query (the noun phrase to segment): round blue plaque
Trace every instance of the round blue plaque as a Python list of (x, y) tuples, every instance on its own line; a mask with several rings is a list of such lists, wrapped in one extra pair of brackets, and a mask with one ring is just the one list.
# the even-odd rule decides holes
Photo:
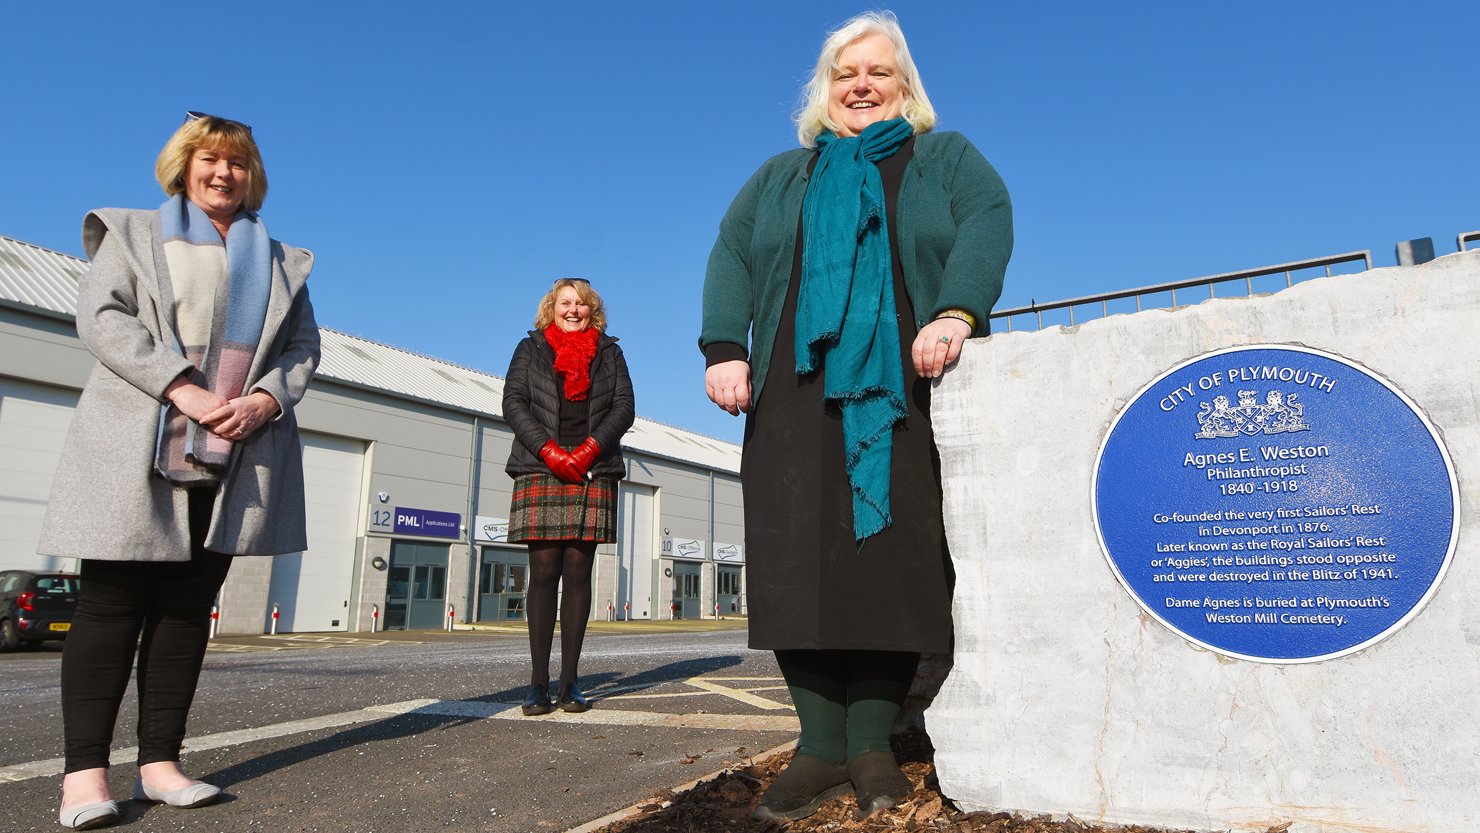
[(1457, 540), (1458, 489), (1450, 457), (1436, 432), (1414, 403), (1391, 384), (1343, 357), (1302, 347), (1258, 345), (1215, 351), (1174, 367), (1145, 386), (1115, 418), (1101, 446), (1094, 469), (1092, 502), (1097, 533), (1113, 571), (1142, 608), (1184, 638), (1229, 657), (1272, 663), (1312, 662), (1338, 657), (1372, 645), (1408, 623), (1431, 598), (1447, 568)]

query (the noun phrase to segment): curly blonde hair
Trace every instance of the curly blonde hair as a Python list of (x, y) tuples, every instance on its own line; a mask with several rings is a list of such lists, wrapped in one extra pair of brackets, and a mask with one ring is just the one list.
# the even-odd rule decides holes
[(534, 323), (536, 329), (542, 330), (555, 320), (555, 303), (560, 290), (567, 287), (574, 288), (580, 298), (590, 309), (590, 327), (604, 334), (607, 323), (605, 308), (600, 296), (591, 286), (589, 280), (582, 278), (561, 278), (556, 280), (552, 288), (540, 301)]

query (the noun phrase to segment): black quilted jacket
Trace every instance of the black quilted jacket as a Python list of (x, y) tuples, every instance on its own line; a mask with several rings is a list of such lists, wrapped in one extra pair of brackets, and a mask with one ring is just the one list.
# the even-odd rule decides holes
[[(502, 405), (504, 417), (516, 436), (506, 466), (508, 475), (550, 472), (537, 453), (549, 439), (558, 439), (559, 407), (562, 398), (561, 379), (554, 369), (554, 352), (540, 331), (531, 331), (516, 348), (506, 376)], [(591, 474), (619, 479), (625, 477), (625, 466), (620, 446), (621, 438), (632, 425), (635, 415), (633, 388), (624, 358), (615, 338), (602, 334), (592, 366), (588, 433), (603, 451), (592, 467)]]

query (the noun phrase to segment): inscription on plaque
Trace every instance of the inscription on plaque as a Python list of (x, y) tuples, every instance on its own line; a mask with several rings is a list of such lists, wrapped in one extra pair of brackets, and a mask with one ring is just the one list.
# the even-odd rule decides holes
[(1101, 446), (1094, 470), (1092, 504), (1099, 538), (1114, 573), (1142, 608), (1182, 637), (1212, 650), (1241, 659), (1270, 662), (1303, 662), (1330, 659), (1367, 647), (1401, 628), (1428, 602), (1446, 571), (1457, 537), (1458, 490), (1451, 462), (1438, 434), (1410, 400), (1389, 383), (1340, 356), (1300, 347), (1263, 345), (1218, 351), (1176, 366), (1148, 384), (1118, 413)]

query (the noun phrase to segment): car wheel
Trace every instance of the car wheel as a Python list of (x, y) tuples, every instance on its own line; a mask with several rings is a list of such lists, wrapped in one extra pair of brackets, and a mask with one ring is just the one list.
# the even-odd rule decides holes
[(20, 634), (13, 620), (7, 619), (0, 622), (0, 650), (12, 651), (17, 649), (20, 643)]

